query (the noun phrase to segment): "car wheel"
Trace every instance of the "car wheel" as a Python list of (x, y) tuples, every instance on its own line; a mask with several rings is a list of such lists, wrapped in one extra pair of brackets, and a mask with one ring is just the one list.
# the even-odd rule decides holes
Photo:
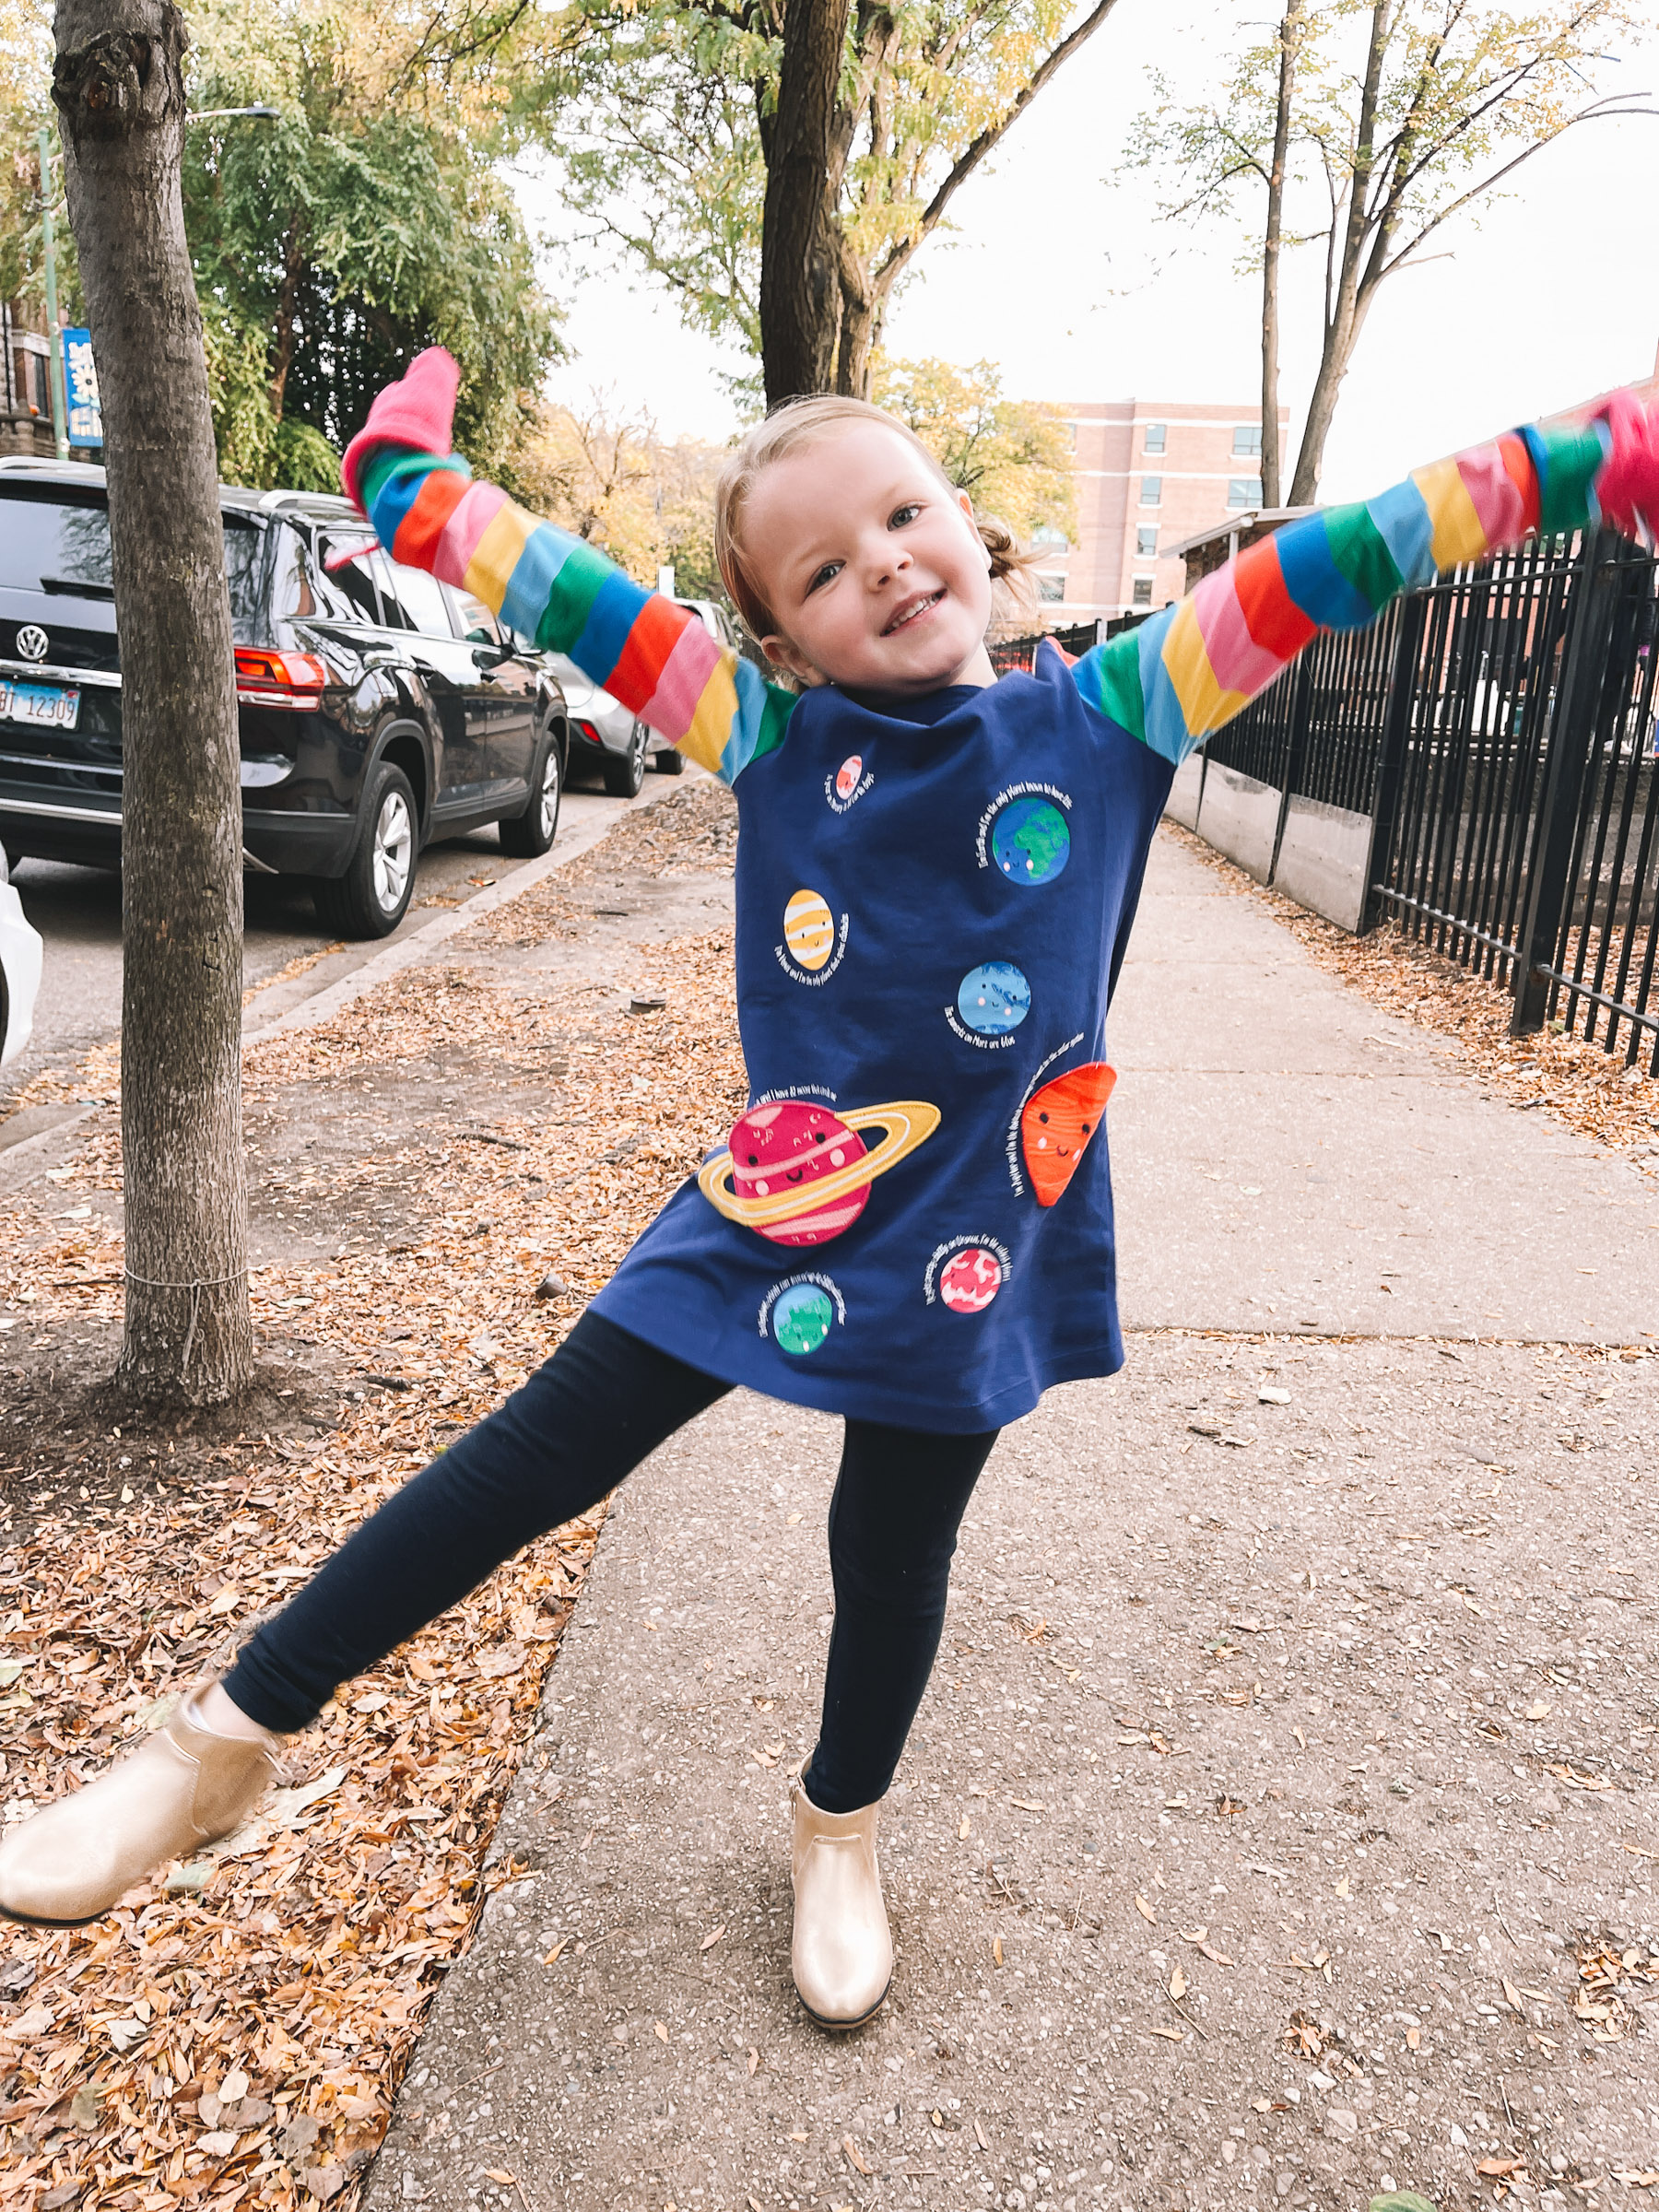
[(559, 747), (550, 733), (531, 777), (532, 799), (523, 816), (499, 822), (498, 832), (502, 851), (511, 856), (532, 858), (547, 853), (555, 841), (561, 800), (562, 782)]
[(603, 762), (604, 788), (609, 795), (628, 799), (637, 796), (642, 788), (650, 732), (642, 722), (635, 722), (627, 751), (621, 754), (606, 753)]
[(650, 766), (655, 771), (663, 775), (677, 776), (683, 772), (685, 763), (684, 757), (677, 747), (667, 747), (650, 755)]
[(369, 939), (388, 935), (404, 917), (412, 893), (417, 860), (417, 809), (411, 786), (400, 768), (383, 760), (371, 773), (366, 785), (359, 842), (343, 877), (319, 880), (313, 887), (313, 902), (323, 925), (347, 938)]

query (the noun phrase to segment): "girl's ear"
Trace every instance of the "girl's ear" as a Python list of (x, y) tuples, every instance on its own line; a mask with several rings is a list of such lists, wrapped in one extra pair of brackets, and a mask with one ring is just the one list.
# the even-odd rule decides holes
[(805, 688), (818, 688), (828, 680), (788, 639), (780, 633), (771, 633), (759, 640), (760, 646), (769, 662), (792, 677)]
[(956, 496), (959, 506), (968, 524), (971, 533), (981, 545), (984, 554), (987, 572), (994, 572), (994, 563), (989, 547), (984, 546), (974, 513), (970, 495), (964, 490), (959, 489)]

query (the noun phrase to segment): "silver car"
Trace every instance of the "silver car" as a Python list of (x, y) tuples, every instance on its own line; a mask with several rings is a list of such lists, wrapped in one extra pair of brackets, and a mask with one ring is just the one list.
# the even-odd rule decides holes
[(33, 1016), (42, 966), (42, 939), (25, 919), (17, 889), (11, 883), (4, 848), (0, 848), (0, 1065), (22, 1052), (32, 1032)]

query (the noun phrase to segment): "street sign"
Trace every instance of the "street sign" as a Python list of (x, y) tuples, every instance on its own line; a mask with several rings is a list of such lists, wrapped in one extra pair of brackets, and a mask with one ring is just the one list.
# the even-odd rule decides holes
[(67, 434), (70, 446), (97, 447), (102, 444), (101, 414), (97, 376), (88, 329), (66, 327), (62, 332), (67, 405)]

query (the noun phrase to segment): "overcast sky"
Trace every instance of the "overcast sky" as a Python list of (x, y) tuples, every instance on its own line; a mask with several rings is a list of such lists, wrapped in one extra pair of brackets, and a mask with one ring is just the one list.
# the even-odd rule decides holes
[[(1239, 11), (1206, 0), (1121, 0), (1119, 10), (1015, 126), (995, 160), (956, 197), (956, 233), (930, 241), (889, 321), (886, 343), (895, 354), (997, 361), (1012, 394), (1052, 401), (1139, 398), (1248, 405), (1259, 389), (1259, 280), (1232, 275), (1238, 236), (1221, 225), (1174, 253), (1149, 182), (1114, 182), (1110, 174), (1155, 64), (1196, 91), (1213, 76)], [(1659, 118), (1583, 124), (1518, 171), (1511, 196), (1441, 234), (1440, 258), (1385, 285), (1362, 336), (1327, 446), (1323, 497), (1357, 497), (1392, 483), (1416, 464), (1653, 371), (1659, 333)], [(736, 421), (718, 372), (736, 359), (682, 326), (669, 298), (632, 272), (575, 282), (555, 253), (544, 266), (577, 358), (554, 374), (553, 395), (579, 403), (597, 387), (624, 407), (649, 407), (664, 431), (724, 439)], [(1320, 253), (1311, 249), (1287, 265), (1283, 397), (1292, 409), (1292, 450), (1316, 362)], [(547, 183), (528, 179), (521, 189), (533, 230), (559, 237), (561, 210)], [(1608, 74), (1608, 84), (1631, 93), (1659, 86), (1659, 43)]]

